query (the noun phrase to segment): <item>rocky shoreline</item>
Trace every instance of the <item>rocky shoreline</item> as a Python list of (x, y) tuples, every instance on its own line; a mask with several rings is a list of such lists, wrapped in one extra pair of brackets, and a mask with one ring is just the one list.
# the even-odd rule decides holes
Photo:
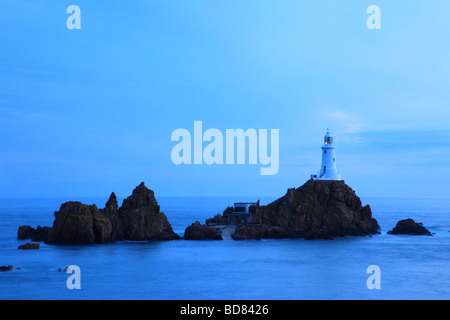
[[(302, 238), (307, 240), (318, 239), (332, 239), (349, 236), (371, 236), (380, 233), (380, 227), (376, 219), (372, 217), (370, 205), (362, 206), (360, 198), (356, 194), (344, 181), (325, 181), (309, 180), (297, 189), (288, 189), (284, 196), (265, 206), (261, 206), (258, 201), (253, 209), (252, 223), (241, 223), (228, 227), (228, 215), (233, 214), (233, 207), (226, 208), (223, 213), (206, 220), (205, 225), (197, 221), (186, 227), (183, 238), (175, 233), (165, 214), (161, 212), (153, 192), (142, 183), (133, 190), (132, 194), (124, 200), (121, 207), (118, 206), (116, 195), (112, 193), (104, 208), (98, 209), (96, 205), (87, 205), (80, 202), (71, 201), (63, 203), (58, 211), (54, 213), (55, 219), (52, 227), (43, 227), (39, 226), (35, 229), (30, 226), (20, 226), (18, 230), (18, 239), (30, 239), (34, 241), (44, 241), (49, 244), (83, 244), (106, 243), (125, 240), (139, 241), (150, 240), (223, 240), (222, 233), (226, 229), (230, 237), (235, 240), (262, 239)], [(411, 219), (399, 221), (399, 224), (387, 234), (399, 234), (432, 235), (420, 224)], [(39, 245), (27, 244), (24, 248), (39, 248)]]

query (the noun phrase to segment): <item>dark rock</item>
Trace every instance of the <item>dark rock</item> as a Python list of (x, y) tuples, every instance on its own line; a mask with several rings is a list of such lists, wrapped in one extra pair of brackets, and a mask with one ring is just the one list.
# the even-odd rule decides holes
[(32, 239), (36, 231), (37, 230), (28, 225), (22, 225), (24, 226), (19, 226), (18, 230), (18, 234), (17, 239), (23, 240), (24, 239)]
[(118, 209), (118, 205), (117, 198), (114, 192), (112, 192), (109, 199), (105, 205), (105, 209), (101, 209), (103, 216), (111, 222), (111, 234), (109, 238), (111, 242), (112, 241), (123, 240), (123, 229), (121, 220), (119, 216)]
[(26, 225), (22, 226), (19, 226), (18, 231), (18, 239), (33, 239), (31, 240), (37, 242), (41, 241), (45, 241), (49, 231), (50, 231), (51, 227), (49, 227), (43, 226), (45, 227), (37, 226), (36, 230), (33, 227)]
[(69, 268), (67, 265), (64, 269), (58, 268), (58, 272), (63, 272), (68, 273), (66, 272), (70, 269)]
[(37, 226), (37, 227), (34, 234), (32, 238), (32, 241), (35, 242), (45, 241), (49, 232), (51, 229), (52, 228), (47, 226), (41, 227), (42, 226)]
[(218, 214), (214, 217), (206, 220), (206, 225), (210, 226), (217, 225), (223, 225), (228, 224), (228, 214), (235, 212), (233, 207), (227, 207), (223, 212), (223, 214)]
[(261, 240), (261, 239), (258, 235), (254, 236), (251, 236), (239, 234), (234, 233), (234, 234), (231, 235), (232, 239), (235, 240), (239, 241), (240, 240)]
[(7, 265), (9, 266), (0, 266), (0, 271), (9, 271), (13, 269), (13, 266), (11, 265)]
[(132, 195), (125, 199), (121, 207), (118, 211), (120, 219), (122, 223), (124, 240), (167, 240), (182, 239), (173, 230), (164, 213), (160, 212), (160, 208), (154, 196), (154, 192), (145, 187), (144, 183), (142, 183), (132, 191)]
[(105, 243), (120, 240), (165, 240), (180, 239), (181, 237), (174, 233), (170, 224), (157, 203), (153, 192), (145, 187), (144, 182), (134, 189), (132, 195), (124, 200), (122, 207), (119, 210), (116, 195), (112, 193), (104, 208), (99, 210), (95, 205), (88, 205), (77, 202), (67, 202), (63, 204), (58, 212), (55, 212), (55, 219), (52, 227), (48, 234), (46, 242), (50, 243), (69, 244), (82, 244)]
[(266, 206), (257, 206), (255, 215), (260, 224), (252, 225), (239, 225), (236, 229), (234, 238), (238, 239), (249, 238), (255, 239), (268, 238), (294, 238), (317, 239), (332, 239), (347, 236), (363, 236), (379, 233), (380, 228), (377, 222), (372, 216), (371, 208), (367, 205), (363, 207), (359, 198), (353, 190), (342, 181), (319, 181), (309, 180), (302, 186), (296, 189), (288, 189), (286, 195)]
[(392, 230), (387, 232), (388, 234), (399, 235), (401, 234), (406, 235), (432, 235), (430, 231), (429, 231), (424, 227), (422, 223), (417, 223), (412, 219), (406, 219), (404, 220), (400, 220)]
[(38, 249), (40, 248), (40, 244), (38, 243), (28, 243), (21, 245), (17, 248), (20, 249)]
[(206, 225), (210, 226), (226, 224), (228, 223), (228, 221), (224, 219), (223, 215), (219, 214), (218, 214), (212, 218), (207, 219), (206, 221)]
[(244, 240), (255, 239), (244, 235), (234, 233), (234, 234), (231, 235), (232, 239), (235, 240), (239, 241), (240, 240)]
[(93, 228), (94, 238), (96, 243), (106, 243), (114, 241), (113, 239), (112, 228), (112, 224), (110, 220), (100, 214), (96, 215), (94, 215), (93, 220)]
[(215, 228), (211, 226), (203, 225), (198, 221), (195, 222), (188, 227), (187, 227), (184, 234), (184, 239), (187, 240), (223, 240), (221, 236), (220, 236)]
[(95, 243), (94, 224), (94, 216), (100, 216), (100, 212), (95, 205), (88, 205), (77, 202), (70, 201), (62, 204), (59, 211), (54, 213), (55, 219), (46, 240), (47, 243), (74, 244), (91, 244)]

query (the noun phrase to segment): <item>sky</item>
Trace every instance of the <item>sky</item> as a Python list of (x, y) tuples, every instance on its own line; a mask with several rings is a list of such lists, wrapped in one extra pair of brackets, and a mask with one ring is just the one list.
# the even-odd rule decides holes
[[(120, 196), (127, 196), (142, 181), (159, 196), (221, 196), (276, 197), (284, 195), (287, 189), (300, 186), (320, 169), (322, 139), (329, 127), (335, 136), (337, 166), (345, 182), (361, 196), (430, 197), (448, 197), (450, 173), (450, 100), (450, 2), (446, 0), (394, 1), (207, 0), (71, 1), (2, 0), (0, 9), (0, 197), (65, 197), (104, 196), (113, 191)], [(193, 133), (194, 121), (202, 121), (203, 129), (274, 129), (279, 129), (279, 172), (275, 175), (260, 175), (261, 164), (225, 165), (175, 165), (171, 160), (171, 151), (176, 143), (170, 140), (173, 130), (184, 128)], [(381, 30), (371, 30), (366, 27), (367, 7), (374, 4), (381, 8)], [(81, 29), (68, 30), (66, 8), (74, 4), (81, 8)]]

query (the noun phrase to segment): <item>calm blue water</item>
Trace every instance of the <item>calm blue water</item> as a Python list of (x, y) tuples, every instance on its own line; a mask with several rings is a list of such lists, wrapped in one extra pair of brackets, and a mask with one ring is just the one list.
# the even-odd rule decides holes
[[(382, 234), (371, 237), (313, 241), (297, 240), (225, 241), (122, 242), (110, 244), (81, 246), (64, 246), (41, 244), (40, 250), (17, 250), (18, 245), (29, 241), (16, 239), (18, 225), (52, 225), (53, 214), (66, 199), (0, 199), (0, 265), (12, 265), (21, 269), (0, 273), (0, 299), (450, 299), (450, 199), (402, 199), (362, 198), (364, 204), (369, 203), (382, 229)], [(196, 220), (203, 222), (236, 201), (247, 201), (256, 199), (222, 198), (160, 198), (158, 202), (177, 233), (183, 235), (185, 228)], [(412, 217), (436, 234), (432, 237), (396, 236), (385, 234), (401, 219)], [(67, 273), (57, 271), (69, 265), (78, 265), (81, 269), (81, 290), (70, 290), (66, 288)], [(368, 265), (378, 265), (381, 269), (381, 290), (369, 290), (366, 286)], [(74, 199), (102, 207), (108, 198), (92, 199)], [(272, 200), (262, 198), (261, 203), (266, 204)]]

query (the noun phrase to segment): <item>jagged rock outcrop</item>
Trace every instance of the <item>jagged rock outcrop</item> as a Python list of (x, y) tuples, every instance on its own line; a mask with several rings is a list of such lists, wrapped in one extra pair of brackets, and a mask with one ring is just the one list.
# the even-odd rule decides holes
[(376, 220), (372, 217), (372, 213), (369, 204), (363, 207), (359, 198), (353, 190), (342, 181), (321, 181), (309, 180), (302, 186), (296, 189), (289, 189), (285, 196), (265, 206), (258, 206), (255, 213), (261, 224), (247, 225), (239, 225), (236, 229), (233, 239), (289, 238), (324, 239), (331, 239), (346, 236), (364, 236), (379, 233), (380, 228)]
[[(119, 216), (118, 209), (119, 209), (118, 204), (117, 198), (114, 192), (112, 192), (109, 198), (101, 212), (104, 218), (106, 218), (110, 222), (110, 226), (107, 222), (104, 228), (97, 226), (96, 231), (98, 235), (103, 234), (105, 235), (102, 238), (105, 240), (102, 242), (109, 242), (121, 240), (125, 237), (124, 236), (122, 222)], [(110, 233), (108, 232), (109, 228), (111, 229)], [(101, 222), (99, 219), (97, 222)]]
[(116, 195), (112, 193), (104, 208), (99, 210), (95, 205), (87, 205), (80, 202), (67, 202), (63, 204), (58, 212), (55, 212), (55, 219), (52, 227), (48, 234), (46, 242), (56, 244), (82, 244), (105, 243), (120, 240), (166, 240), (179, 239), (180, 237), (173, 232), (172, 228), (165, 215), (160, 210), (159, 206), (156, 201), (153, 191), (147, 189), (143, 182), (139, 186), (134, 189), (132, 195), (124, 200), (122, 207), (118, 208)]
[(387, 232), (388, 234), (399, 235), (432, 235), (432, 233), (424, 227), (422, 223), (417, 223), (412, 219), (407, 219), (403, 220), (400, 220), (393, 229)]
[(174, 233), (171, 226), (164, 213), (160, 212), (160, 208), (154, 196), (154, 192), (146, 188), (143, 182), (138, 187), (133, 190), (132, 195), (125, 199), (118, 212), (122, 225), (124, 239), (131, 240), (166, 240), (179, 239), (180, 237)]
[(212, 226), (202, 225), (199, 221), (195, 221), (197, 222), (193, 223), (185, 229), (184, 238), (186, 240), (223, 240), (221, 235), (219, 235), (217, 230)]

